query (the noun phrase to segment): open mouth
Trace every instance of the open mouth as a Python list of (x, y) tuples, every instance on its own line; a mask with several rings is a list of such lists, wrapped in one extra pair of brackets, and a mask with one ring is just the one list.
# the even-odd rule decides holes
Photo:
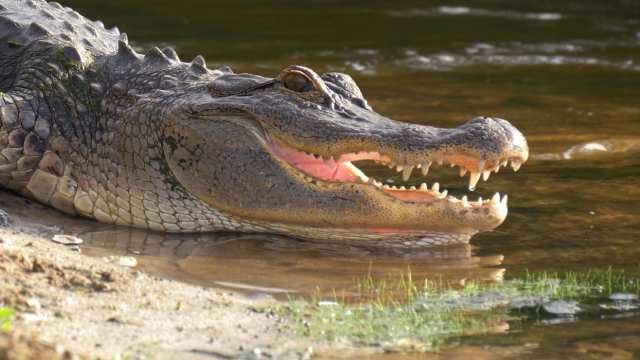
[(425, 177), (428, 173), (430, 165), (436, 163), (441, 165), (447, 162), (460, 168), (460, 176), (470, 173), (469, 184), (469, 189), (473, 191), (481, 177), (486, 181), (492, 172), (498, 172), (501, 166), (506, 166), (510, 162), (513, 169), (517, 171), (524, 160), (518, 157), (489, 159), (485, 160), (463, 155), (450, 154), (428, 159), (416, 164), (402, 164), (386, 155), (375, 151), (363, 151), (330, 156), (324, 156), (308, 153), (298, 150), (279, 139), (272, 137), (271, 142), (272, 149), (275, 154), (290, 165), (305, 174), (309, 181), (316, 180), (337, 183), (360, 183), (370, 185), (387, 194), (408, 203), (431, 203), (443, 200), (451, 202), (461, 202), (463, 206), (507, 206), (507, 194), (502, 197), (497, 193), (490, 199), (479, 198), (477, 203), (469, 203), (465, 195), (460, 200), (448, 194), (446, 189), (441, 190), (439, 184), (435, 182), (429, 189), (426, 183), (422, 183), (417, 189), (414, 185), (408, 188), (385, 185), (364, 173), (352, 163), (361, 160), (372, 160), (402, 173), (404, 182), (409, 180), (415, 169), (420, 169)]

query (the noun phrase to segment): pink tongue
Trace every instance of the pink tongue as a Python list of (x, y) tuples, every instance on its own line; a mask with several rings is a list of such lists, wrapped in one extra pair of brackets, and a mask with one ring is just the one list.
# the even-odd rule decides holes
[(345, 182), (346, 180), (355, 181), (355, 177), (351, 173), (347, 171), (343, 163), (335, 164), (332, 159), (330, 162), (326, 164), (321, 162), (307, 162), (292, 164), (294, 166), (321, 179), (333, 181), (339, 180)]

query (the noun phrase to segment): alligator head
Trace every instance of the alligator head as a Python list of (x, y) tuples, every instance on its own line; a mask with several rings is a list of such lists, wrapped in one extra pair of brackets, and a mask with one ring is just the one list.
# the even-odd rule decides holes
[(449, 196), (437, 186), (406, 189), (389, 188), (356, 167), (359, 160), (373, 160), (403, 172), (403, 177), (426, 175), (431, 163), (450, 162), (471, 173), (471, 187), (510, 160), (515, 170), (528, 158), (528, 147), (523, 135), (505, 120), (480, 116), (453, 130), (398, 122), (377, 114), (367, 104), (355, 82), (346, 74), (328, 73), (320, 76), (306, 67), (290, 66), (274, 78), (233, 73), (227, 68), (209, 71), (200, 55), (189, 63), (180, 62), (174, 50), (153, 48), (143, 57), (136, 53), (117, 29), (107, 30), (59, 4), (30, 1), (8, 3), (0, 9), (0, 23), (8, 25), (0, 35), (4, 69), (0, 78), (2, 128), (0, 134), (1, 159), (0, 184), (65, 212), (93, 218), (103, 222), (171, 232), (230, 231), (275, 233), (311, 239), (389, 246), (419, 246), (467, 242), (471, 235), (500, 226), (507, 213), (506, 197), (474, 202)]
[(450, 162), (471, 173), (470, 187), (474, 187), (481, 175), (487, 176), (509, 160), (516, 169), (528, 157), (528, 147), (523, 135), (505, 120), (480, 116), (456, 129), (442, 129), (394, 121), (378, 114), (370, 108), (353, 80), (346, 74), (330, 73), (319, 76), (310, 69), (291, 65), (274, 78), (245, 74), (223, 74), (205, 84), (192, 84), (187, 91), (192, 96), (174, 96), (175, 107), (164, 120), (164, 155), (173, 173), (184, 187), (202, 201), (240, 218), (258, 220), (281, 232), (304, 237), (348, 241), (367, 240), (384, 244), (426, 245), (465, 242), (476, 232), (490, 230), (501, 224), (507, 213), (506, 196), (500, 199), (498, 194), (485, 201), (471, 202), (449, 196), (436, 184), (429, 190), (425, 184), (418, 189), (392, 188), (365, 174), (353, 163), (359, 160), (373, 160), (401, 171), (406, 181), (418, 167), (425, 176), (431, 163)]

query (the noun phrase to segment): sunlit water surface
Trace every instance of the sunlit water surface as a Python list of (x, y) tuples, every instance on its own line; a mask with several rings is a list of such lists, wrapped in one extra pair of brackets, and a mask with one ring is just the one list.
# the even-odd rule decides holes
[[(252, 293), (267, 293), (284, 300), (288, 294), (331, 294), (334, 288), (349, 294), (357, 281), (371, 271), (374, 278), (394, 277), (410, 270), (415, 278), (439, 276), (452, 282), (468, 279), (497, 279), (522, 275), (526, 270), (554, 272), (612, 267), (637, 274), (640, 256), (640, 1), (634, 0), (611, 2), (468, 1), (448, 2), (397, 1), (373, 3), (366, 1), (127, 1), (91, 2), (61, 1), (86, 16), (127, 32), (134, 48), (143, 53), (153, 45), (174, 47), (185, 62), (201, 53), (211, 68), (229, 65), (238, 73), (247, 72), (273, 77), (290, 64), (305, 65), (319, 72), (340, 71), (352, 75), (375, 111), (394, 119), (443, 127), (455, 127), (478, 115), (506, 118), (526, 135), (532, 155), (517, 173), (505, 168), (471, 193), (467, 188), (468, 175), (460, 179), (457, 169), (434, 166), (426, 180), (430, 186), (435, 180), (452, 195), (489, 198), (496, 192), (509, 194), (509, 214), (505, 223), (493, 232), (476, 235), (469, 246), (425, 249), (406, 252), (323, 244), (267, 235), (208, 234), (184, 236), (156, 234), (95, 224), (87, 221), (51, 218), (51, 232), (75, 233), (84, 239), (83, 252), (94, 256), (123, 255), (136, 257), (141, 267), (150, 274), (206, 286), (224, 286)], [(522, 332), (470, 340), (470, 344), (510, 344), (499, 351), (513, 350), (520, 357), (558, 357), (563, 351), (592, 354), (604, 359), (602, 344), (618, 343), (617, 350), (638, 356), (638, 349), (640, 326), (637, 316), (625, 319), (585, 319), (585, 326), (565, 324), (542, 327), (531, 326)], [(392, 185), (401, 183), (400, 174), (367, 163), (365, 172)], [(617, 328), (629, 337), (626, 343), (602, 329)], [(407, 185), (424, 182), (417, 170)], [(573, 347), (563, 348), (559, 331)], [(543, 344), (534, 350), (522, 346), (532, 342)]]

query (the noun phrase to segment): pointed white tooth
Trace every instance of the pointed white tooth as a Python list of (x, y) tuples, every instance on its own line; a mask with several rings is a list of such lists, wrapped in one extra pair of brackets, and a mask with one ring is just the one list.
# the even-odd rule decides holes
[(386, 184), (382, 187), (385, 189), (389, 189), (390, 188), (389, 185)]
[(422, 183), (420, 187), (420, 190), (423, 191), (427, 191), (428, 187), (427, 189), (427, 185), (426, 183)]
[(461, 167), (460, 170), (460, 176), (462, 177), (467, 173), (467, 169)]
[(486, 162), (487, 161), (483, 159), (479, 159), (478, 162), (478, 168), (480, 172), (482, 172), (484, 168)]
[(391, 161), (389, 164), (390, 168), (391, 168), (395, 167), (397, 163), (395, 161)]
[(398, 172), (404, 171), (403, 170), (404, 166), (399, 164), (396, 166), (397, 173)]
[(487, 181), (490, 175), (491, 171), (489, 170), (485, 170), (482, 172), (483, 176), (483, 180), (486, 181)]
[(415, 165), (416, 168), (420, 169), (422, 165), (420, 164)]
[(431, 189), (432, 191), (439, 192), (439, 183), (437, 182), (435, 183), (434, 183)]
[(496, 174), (497, 173), (498, 173), (500, 168), (499, 164), (497, 167), (496, 166), (494, 170)]
[(332, 157), (330, 156), (322, 156), (323, 161), (325, 164), (329, 162), (330, 161)]
[(409, 179), (412, 172), (414, 166), (412, 165), (408, 165), (404, 167), (403, 172), (403, 180), (406, 181)]
[(392, 189), (396, 190), (397, 189), (396, 186), (392, 186)]
[(467, 205), (468, 203), (466, 194), (465, 196), (463, 196), (461, 200), (462, 204), (463, 205)]
[(361, 177), (359, 176), (357, 176), (355, 180), (355, 183), (361, 183), (363, 182)]
[(500, 200), (500, 195), (501, 194), (498, 193), (494, 194), (494, 195), (491, 200), (491, 204), (497, 205)]
[(508, 200), (508, 196), (505, 194), (502, 198), (501, 203), (504, 205), (506, 205)]
[(430, 167), (431, 162), (426, 163), (422, 164), (422, 168), (421, 168), (423, 176), (426, 176), (429, 170), (429, 165)]
[(494, 162), (494, 170), (496, 170), (496, 172), (498, 168), (499, 170), (499, 166), (500, 160), (499, 158), (493, 160)]
[(471, 171), (470, 173), (469, 190), (474, 191), (476, 187), (477, 182), (478, 182), (480, 177), (480, 173)]
[(411, 190), (416, 190), (416, 187), (415, 186), (411, 186), (410, 189)]
[(478, 203), (481, 207), (482, 205), (483, 200), (482, 197), (479, 197), (478, 199)]
[(438, 165), (442, 165), (443, 163), (443, 162), (442, 158), (441, 158), (437, 159), (437, 161)]
[(401, 186), (400, 189), (402, 190), (406, 190), (404, 186)]
[(443, 190), (441, 194), (443, 197), (447, 197), (448, 191), (449, 190)]
[(335, 163), (339, 163), (340, 160), (342, 155), (336, 155), (338, 156), (334, 156), (335, 162)]
[(450, 167), (454, 167), (456, 165), (453, 163), (454, 162), (450, 163)]
[(518, 171), (522, 163), (521, 162), (519, 159), (515, 159), (513, 160), (512, 161), (512, 166), (514, 170), (514, 171)]
[(373, 178), (369, 178), (367, 182), (367, 184), (371, 185), (375, 185), (375, 180)]

